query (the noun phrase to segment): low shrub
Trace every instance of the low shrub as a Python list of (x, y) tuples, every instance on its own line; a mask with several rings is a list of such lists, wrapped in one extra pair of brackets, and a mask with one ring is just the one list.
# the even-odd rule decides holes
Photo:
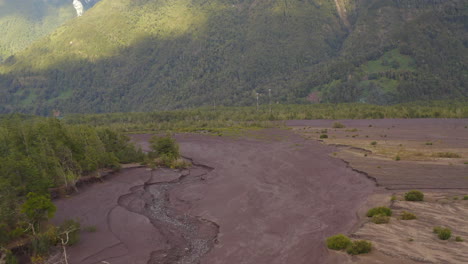
[(401, 160), (400, 156), (398, 154), (395, 158), (396, 162), (397, 161)]
[(337, 250), (341, 250), (345, 249), (349, 246), (350, 246), (352, 242), (351, 241), (348, 237), (342, 234), (338, 234), (327, 238), (326, 241), (327, 247), (330, 249)]
[(320, 139), (328, 138), (328, 135), (326, 134), (321, 134), (320, 137)]
[(378, 144), (377, 143), (376, 141), (372, 141), (370, 144), (374, 146)]
[(346, 126), (338, 122), (335, 122), (332, 127), (335, 128), (345, 128)]
[(446, 152), (437, 152), (439, 153), (435, 153), (434, 152), (433, 157), (448, 158), (461, 158), (461, 155), (457, 154), (458, 153)]
[(386, 207), (376, 207), (369, 210), (368, 211), (366, 215), (368, 216), (366, 217), (373, 217), (375, 215), (379, 215), (379, 214), (387, 216), (391, 216), (392, 214), (392, 210), (390, 208)]
[(320, 131), (323, 135), (324, 134), (328, 133), (328, 130), (327, 129), (323, 129)]
[(463, 198), (463, 200), (468, 200), (468, 195), (465, 195)]
[(371, 251), (372, 247), (372, 246), (371, 242), (363, 240), (356, 240), (358, 241), (354, 241), (347, 249), (347, 253), (351, 255), (355, 255), (368, 253)]
[(464, 240), (459, 236), (458, 235), (455, 239), (456, 242), (463, 242)]
[(424, 197), (424, 194), (422, 192), (415, 190), (414, 190), (407, 192), (405, 195), (405, 200), (408, 201), (423, 201)]
[(401, 219), (404, 220), (412, 220), (417, 219), (416, 215), (412, 213), (405, 211), (404, 210), (401, 214)]
[(390, 219), (390, 217), (384, 214), (377, 214), (373, 216), (372, 215), (372, 219), (371, 221), (376, 224), (384, 224), (389, 223)]
[(448, 240), (451, 236), (451, 229), (447, 228), (445, 228), (437, 226), (433, 228), (433, 232), (437, 234), (439, 238), (439, 239), (444, 240)]
[(431, 142), (426, 142), (425, 145), (433, 145), (433, 143)]

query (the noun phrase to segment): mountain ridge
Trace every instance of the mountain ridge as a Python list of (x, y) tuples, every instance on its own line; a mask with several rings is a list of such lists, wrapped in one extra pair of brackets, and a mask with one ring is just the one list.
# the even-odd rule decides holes
[[(386, 104), (416, 100), (466, 97), (468, 80), (466, 69), (468, 40), (466, 35), (468, 7), (461, 1), (432, 1), (428, 2), (392, 0), (330, 1), (321, 0), (295, 1), (200, 1), (125, 0), (111, 1), (104, 0), (83, 16), (72, 21), (0, 66), (0, 93), (4, 98), (0, 107), (0, 112), (19, 111), (46, 114), (54, 108), (69, 112), (102, 112), (163, 110), (215, 104), (232, 105), (252, 105), (258, 91), (264, 98), (271, 88), (274, 102), (301, 103), (309, 101), (342, 102), (358, 101), (371, 103)], [(347, 10), (344, 20), (343, 10)]]

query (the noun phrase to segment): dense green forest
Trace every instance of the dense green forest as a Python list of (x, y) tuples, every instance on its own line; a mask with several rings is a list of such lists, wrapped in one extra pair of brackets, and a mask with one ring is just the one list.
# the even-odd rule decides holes
[[(121, 163), (142, 161), (144, 157), (143, 153), (132, 144), (127, 136), (106, 128), (97, 129), (87, 125), (68, 125), (54, 118), (45, 118), (32, 116), (6, 115), (0, 117), (0, 256), (3, 247), (8, 248), (10, 242), (29, 237), (39, 230), (41, 217), (49, 210), (53, 210), (53, 205), (49, 205), (51, 188), (61, 187), (64, 191), (77, 188), (77, 184), (83, 176), (98, 176), (100, 171), (104, 169), (114, 170), (120, 168)], [(36, 230), (28, 228), (24, 224), (33, 220), (37, 222), (32, 226), (36, 226)], [(41, 206), (46, 206), (50, 209), (43, 211)]]
[(255, 105), (257, 92), (261, 102), (271, 101), (285, 103), (328, 102), (363, 102), (384, 105), (418, 100), (464, 98), (468, 97), (468, 4), (462, 0), (433, 0), (429, 1), (409, 0), (288, 0), (284, 1), (266, 0), (255, 1), (251, 0), (173, 0), (103, 0), (83, 16), (70, 21), (56, 31), (6, 60), (0, 67), (0, 113), (19, 112), (47, 115), (54, 109), (70, 113), (152, 111), (219, 105), (230, 106)]

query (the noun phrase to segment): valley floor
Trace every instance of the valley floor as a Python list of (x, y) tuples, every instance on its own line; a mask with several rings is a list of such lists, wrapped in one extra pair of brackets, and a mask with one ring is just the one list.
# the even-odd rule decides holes
[[(287, 124), (294, 129), (266, 129), (235, 137), (184, 134), (176, 135), (184, 157), (191, 159), (194, 165), (186, 170), (159, 169), (152, 171), (142, 168), (125, 169), (101, 183), (86, 187), (70, 198), (57, 200), (56, 222), (69, 218), (79, 219), (83, 226), (96, 226), (96, 232), (83, 232), (81, 241), (69, 251), (71, 263), (175, 263), (244, 264), (375, 263), (414, 263), (419, 260), (434, 263), (461, 263), (467, 259), (467, 242), (441, 241), (433, 237), (432, 225), (450, 225), (455, 234), (468, 238), (465, 221), (468, 210), (468, 201), (462, 200), (464, 192), (468, 192), (467, 146), (468, 142), (468, 119), (453, 120), (354, 120), (341, 121), (348, 127), (334, 130), (330, 120), (310, 121), (291, 121)], [(355, 257), (327, 250), (324, 242), (325, 238), (338, 233), (352, 233), (352, 237), (372, 240), (375, 250), (370, 255)], [(393, 217), (388, 225), (371, 224), (364, 214), (371, 206), (391, 205), (397, 215), (402, 210), (414, 211), (419, 219), (404, 222)], [(409, 203), (402, 200), (405, 190), (419, 188), (427, 194), (427, 201), (420, 203)], [(150, 135), (133, 135), (133, 139), (148, 151)], [(432, 156), (440, 152), (451, 152), (459, 154), (461, 158), (443, 158)], [(324, 145), (317, 140), (325, 128), (329, 136)], [(390, 202), (390, 195), (396, 195), (396, 200)], [(401, 160), (394, 160), (395, 155), (402, 156)], [(458, 195), (460, 200), (449, 199)]]

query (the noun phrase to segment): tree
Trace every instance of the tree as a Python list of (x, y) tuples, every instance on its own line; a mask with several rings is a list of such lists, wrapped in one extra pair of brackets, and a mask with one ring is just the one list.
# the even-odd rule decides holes
[(36, 230), (41, 221), (47, 220), (53, 217), (56, 211), (56, 206), (51, 202), (50, 197), (34, 193), (30, 192), (32, 193), (28, 193), (26, 202), (22, 206), (21, 212), (24, 213), (30, 222), (30, 226), (32, 229), (34, 235)]

